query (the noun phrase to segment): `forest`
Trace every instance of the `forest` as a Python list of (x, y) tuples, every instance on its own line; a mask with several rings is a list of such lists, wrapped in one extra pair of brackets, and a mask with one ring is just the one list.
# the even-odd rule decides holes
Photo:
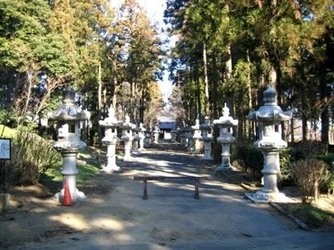
[[(16, 2), (0, 0), (0, 85), (1, 103), (0, 122), (11, 127), (23, 125), (40, 128), (47, 113), (59, 104), (63, 90), (69, 86), (78, 92), (78, 102), (92, 113), (91, 144), (99, 134), (98, 120), (104, 117), (109, 106), (113, 105), (121, 119), (127, 112), (135, 124), (142, 122), (147, 127), (153, 127), (157, 122), (157, 115), (164, 106), (157, 82), (162, 79), (163, 71), (167, 71), (175, 89), (170, 97), (167, 113), (181, 125), (191, 125), (198, 116), (202, 122), (207, 115), (213, 120), (220, 116), (225, 102), (230, 109), (231, 114), (239, 119), (238, 138), (252, 138), (252, 125), (246, 115), (263, 104), (263, 91), (269, 85), (274, 86), (278, 93), (278, 105), (285, 109), (293, 110), (295, 118), (288, 124), (283, 124), (283, 137), (295, 142), (294, 132), (299, 125), (301, 132), (301, 140), (308, 140), (310, 132), (316, 130), (321, 133), (320, 140), (325, 144), (331, 142), (333, 113), (334, 31), (333, 1), (328, 0), (306, 1), (282, 0), (227, 0), (221, 1), (199, 0), (167, 0), (164, 18), (166, 26), (164, 30), (151, 23), (144, 9), (134, 0), (127, 0), (117, 9), (106, 0), (76, 1), (65, 0), (51, 1), (39, 0), (27, 1), (21, 0)], [(174, 47), (168, 48), (168, 40), (161, 40), (160, 32), (178, 41)], [(294, 125), (294, 120), (301, 121)]]
[[(181, 87), (177, 90), (183, 99), (176, 98), (172, 99), (176, 104), (184, 108), (184, 117), (192, 121), (198, 115), (207, 115), (215, 119), (219, 117), (225, 102), (231, 110), (232, 116), (239, 118), (238, 138), (252, 138), (252, 125), (247, 116), (250, 111), (263, 105), (263, 92), (268, 85), (275, 87), (278, 93), (278, 105), (284, 110), (289, 109), (293, 111), (293, 120), (289, 123), (283, 124), (283, 137), (291, 142), (311, 140), (310, 131), (318, 131), (320, 140), (325, 144), (332, 143), (333, 103), (334, 41), (334, 29), (333, 1), (322, 0), (312, 1), (278, 0), (269, 1), (263, 0), (218, 1), (202, 0), (192, 1), (168, 0), (165, 18), (171, 33), (178, 37), (178, 41), (170, 56), (170, 76), (175, 85)], [(299, 128), (300, 136), (296, 139), (295, 132)]]
[[(86, 132), (87, 145), (98, 146), (103, 134), (98, 122), (106, 117), (108, 108), (112, 105), (119, 120), (129, 114), (132, 124), (142, 123), (148, 129), (156, 126), (160, 113), (177, 121), (178, 126), (185, 127), (193, 125), (197, 117), (203, 123), (205, 115), (211, 120), (218, 119), (226, 103), (232, 116), (240, 121), (235, 132), (239, 142), (251, 143), (255, 138), (256, 123), (248, 118), (249, 113), (263, 105), (263, 91), (269, 86), (276, 88), (278, 105), (284, 110), (293, 110), (292, 121), (282, 123), (282, 136), (292, 147), (296, 143), (304, 143), (304, 156), (310, 152), (328, 154), (333, 143), (334, 35), (334, 2), (330, 0), (184, 0), (167, 0), (164, 15), (165, 27), (160, 27), (151, 21), (142, 6), (135, 0), (125, 0), (117, 9), (107, 0), (0, 0), (0, 124), (14, 129), (23, 127), (31, 132), (50, 139), (49, 129), (54, 127), (47, 120), (47, 114), (60, 105), (64, 90), (70, 88), (76, 90), (76, 101), (79, 106), (91, 112), (91, 126)], [(167, 103), (164, 102), (158, 86), (164, 72), (168, 72), (170, 80), (173, 84), (173, 90)], [(248, 165), (261, 163), (254, 158)], [(316, 139), (317, 146), (306, 144)], [(169, 46), (171, 40), (176, 40), (175, 46)], [(247, 149), (248, 155), (255, 154)]]

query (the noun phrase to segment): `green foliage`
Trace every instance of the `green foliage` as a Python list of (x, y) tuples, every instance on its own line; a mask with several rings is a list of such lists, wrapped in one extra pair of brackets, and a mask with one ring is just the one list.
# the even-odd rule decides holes
[(100, 171), (100, 168), (97, 167), (93, 165), (89, 164), (85, 164), (83, 165), (79, 165), (78, 168), (77, 182), (80, 183), (84, 182), (91, 178), (95, 175)]
[(249, 168), (255, 177), (258, 178), (261, 176), (261, 171), (263, 167), (263, 156), (261, 152), (252, 145), (250, 144), (237, 144), (235, 148), (235, 152), (237, 159), (243, 161), (243, 164), (246, 172)]
[(38, 182), (40, 174), (53, 167), (60, 162), (61, 158), (59, 153), (54, 149), (51, 142), (47, 141), (35, 134), (30, 132), (25, 131), (24, 129), (20, 129), (16, 134), (12, 142), (12, 157), (10, 161), (10, 165), (12, 166), (14, 175), (13, 178), (14, 184), (30, 184)]
[(310, 227), (313, 228), (332, 223), (334, 218), (334, 214), (325, 211), (315, 207), (311, 204), (305, 203), (301, 203), (299, 204), (292, 204), (287, 206), (286, 208), (288, 213), (291, 214), (300, 219), (304, 222)]
[(0, 137), (3, 138), (13, 138), (15, 136), (16, 132), (17, 131), (6, 126), (0, 124)]
[(291, 168), (291, 163), (296, 162), (296, 161), (305, 159), (305, 155), (301, 149), (288, 147), (284, 149), (280, 152), (280, 178), (279, 180), (282, 185), (293, 185), (294, 183), (294, 179), (293, 174)]

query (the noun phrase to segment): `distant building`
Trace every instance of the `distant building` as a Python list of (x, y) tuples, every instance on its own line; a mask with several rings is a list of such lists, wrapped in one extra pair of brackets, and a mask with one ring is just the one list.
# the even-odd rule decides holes
[(171, 130), (173, 130), (176, 126), (176, 122), (174, 121), (159, 121), (159, 128), (160, 130), (163, 134), (163, 139), (171, 139)]

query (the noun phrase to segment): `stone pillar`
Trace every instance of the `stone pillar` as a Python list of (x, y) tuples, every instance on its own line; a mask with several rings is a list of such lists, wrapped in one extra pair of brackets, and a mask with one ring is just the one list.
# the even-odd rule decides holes
[(281, 139), (281, 122), (290, 120), (292, 117), (292, 112), (290, 111), (283, 112), (277, 104), (277, 92), (273, 87), (269, 86), (264, 92), (264, 105), (260, 107), (258, 111), (253, 111), (249, 113), (249, 119), (258, 122), (259, 128), (259, 140), (254, 143), (254, 146), (260, 150), (264, 157), (264, 166), (262, 172), (263, 173), (264, 185), (262, 189), (255, 193), (245, 194), (251, 199), (258, 202), (281, 201), (286, 199), (285, 195), (279, 192), (277, 185), (277, 177), (280, 171), (279, 160), (279, 151), (283, 148), (287, 146), (287, 143)]

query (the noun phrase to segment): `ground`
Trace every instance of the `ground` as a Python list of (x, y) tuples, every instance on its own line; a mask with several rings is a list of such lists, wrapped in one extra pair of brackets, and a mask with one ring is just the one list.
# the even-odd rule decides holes
[[(116, 199), (122, 199), (121, 192), (114, 192), (115, 186), (126, 193), (127, 189), (120, 184), (122, 180), (118, 178), (113, 178), (109, 175), (103, 174), (99, 174), (82, 185), (78, 185), (79, 190), (84, 192), (90, 201), (81, 203), (79, 202), (70, 208), (62, 205), (53, 198), (54, 190), (50, 191), (47, 187), (40, 184), (22, 187), (15, 187), (10, 191), (11, 197), (11, 205), (8, 210), (0, 213), (0, 224), (4, 230), (0, 230), (0, 248), (4, 249), (22, 245), (31, 242), (44, 242), (65, 235), (73, 235), (72, 241), (81, 241), (85, 236), (85, 232), (92, 232), (92, 226), (95, 234), (103, 233), (106, 228), (111, 227), (110, 230), (118, 230), (123, 227), (114, 221), (110, 225), (108, 215), (113, 215), (131, 224), (131, 218), (137, 215), (135, 210), (113, 204), (112, 209), (108, 210), (106, 204), (101, 204), (105, 201), (112, 195)], [(334, 200), (333, 196), (322, 196), (315, 205), (329, 212), (334, 212)], [(160, 231), (157, 228), (152, 230), (151, 235), (154, 239), (167, 238), (171, 241), (178, 238), (175, 232), (170, 232), (162, 236)], [(243, 190), (237, 182), (240, 177), (233, 176), (223, 176), (225, 181), (232, 180), (231, 185), (242, 195)], [(292, 225), (291, 219), (274, 210), (270, 211), (283, 223), (289, 224), (289, 227), (299, 227)], [(313, 230), (323, 230), (334, 229), (334, 221), (309, 229)], [(289, 196), (294, 197), (298, 200), (298, 191), (294, 188), (287, 188), (283, 191)], [(244, 188), (252, 189), (256, 190), (257, 187), (249, 183)], [(288, 210), (287, 204), (278, 204), (284, 210)], [(129, 185), (139, 185), (132, 181)], [(96, 214), (104, 220), (96, 219)], [(264, 209), (272, 209), (267, 207), (264, 204)], [(17, 249), (30, 249), (22, 247)], [(92, 222), (88, 226), (87, 221)], [(196, 234), (196, 239), (200, 236)]]

